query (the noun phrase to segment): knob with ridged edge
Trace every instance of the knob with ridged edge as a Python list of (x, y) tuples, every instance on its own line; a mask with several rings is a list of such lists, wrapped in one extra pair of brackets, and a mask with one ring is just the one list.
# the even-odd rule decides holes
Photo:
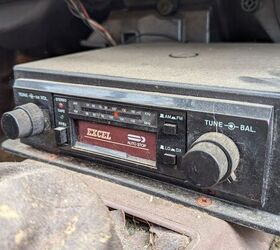
[(234, 172), (237, 167), (239, 163), (240, 156), (239, 155), (239, 151), (234, 141), (227, 136), (223, 134), (215, 132), (209, 132), (199, 137), (192, 145), (189, 151), (183, 156), (182, 163), (182, 168), (185, 170), (186, 180), (193, 185), (199, 188), (210, 188), (227, 179)]
[(28, 103), (17, 107), (12, 111), (4, 113), (1, 119), (1, 123), (2, 129), (4, 133), (8, 138), (12, 139), (23, 138), (39, 134), (43, 132), (45, 127), (45, 118), (42, 109), (33, 103)]

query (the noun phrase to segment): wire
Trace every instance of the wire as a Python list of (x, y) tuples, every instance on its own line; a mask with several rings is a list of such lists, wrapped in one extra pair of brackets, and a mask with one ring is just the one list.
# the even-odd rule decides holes
[(88, 12), (85, 7), (80, 0), (65, 0), (65, 2), (66, 2), (70, 12), (76, 17), (80, 19), (89, 27), (100, 35), (108, 42), (113, 46), (116, 46), (117, 44), (107, 29), (97, 22), (91, 18)]

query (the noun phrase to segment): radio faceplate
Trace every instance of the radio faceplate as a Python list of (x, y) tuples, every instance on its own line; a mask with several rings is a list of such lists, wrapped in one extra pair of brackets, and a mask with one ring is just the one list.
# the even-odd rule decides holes
[[(14, 91), (17, 109), (6, 114), (2, 120), (6, 125), (8, 132), (16, 131), (18, 135), (26, 135), (20, 139), (23, 143), (52, 152), (83, 158), (95, 162), (101, 162), (114, 168), (143, 175), (176, 185), (204, 195), (210, 195), (215, 201), (230, 202), (240, 208), (244, 206), (263, 215), (280, 215), (280, 134), (279, 69), (274, 65), (280, 65), (280, 45), (195, 45), (167, 44), (142, 44), (105, 49), (30, 63), (15, 68), (15, 78)], [(195, 52), (199, 55), (194, 58), (171, 58), (169, 54), (182, 52), (186, 54)], [(45, 131), (39, 134), (42, 123), (40, 118), (45, 113)], [(34, 118), (34, 103), (42, 110)], [(247, 225), (254, 226), (254, 218), (248, 217)], [(19, 124), (26, 124), (19, 132)], [(22, 116), (29, 118), (23, 123)]]
[[(61, 88), (61, 94), (57, 87), (65, 83), (28, 80), (18, 79), (15, 91), (16, 100), (18, 105), (25, 103), (33, 102), (43, 106), (36, 99), (36, 95), (45, 96), (44, 92), (35, 92), (24, 90), (19, 86), (25, 86), (29, 88), (47, 88), (51, 94), (51, 98), (46, 106), (50, 107), (53, 103), (53, 130), (56, 138), (53, 142), (61, 152), (113, 164), (133, 171), (139, 172), (207, 193), (236, 202), (256, 207), (263, 208), (266, 193), (264, 188), (266, 184), (267, 168), (267, 151), (271, 143), (270, 139), (273, 111), (273, 106), (250, 103), (185, 96), (160, 94), (161, 106), (158, 105), (159, 95), (143, 91), (133, 91), (91, 86), (84, 86), (90, 98), (79, 97), (80, 86), (72, 84), (71, 87), (76, 89)], [(238, 148), (238, 166), (233, 170), (228, 166), (222, 166), (223, 163), (215, 162), (214, 167), (209, 174), (199, 170), (209, 181), (211, 174), (215, 181), (211, 185), (203, 180), (194, 180), (203, 182), (195, 185), (189, 179), (189, 174), (187, 170), (188, 158), (193, 157), (188, 155), (196, 141), (202, 136), (211, 132), (221, 134), (231, 139)], [(76, 94), (76, 96), (60, 95), (68, 91)], [(27, 143), (35, 145), (31, 138), (23, 140)], [(225, 152), (230, 164), (230, 150)], [(214, 142), (223, 148), (222, 141)], [(217, 158), (216, 151), (210, 158)], [(142, 105), (137, 105), (133, 102), (139, 103), (141, 99)], [(206, 158), (210, 154), (206, 148)], [(224, 176), (214, 176), (217, 173)], [(205, 152), (202, 148), (200, 154)], [(43, 99), (47, 99), (46, 95)]]

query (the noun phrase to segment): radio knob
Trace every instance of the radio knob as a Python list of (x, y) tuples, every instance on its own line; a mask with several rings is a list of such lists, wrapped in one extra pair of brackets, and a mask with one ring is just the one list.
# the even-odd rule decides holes
[(234, 171), (237, 167), (239, 163), (240, 156), (239, 151), (235, 143), (228, 137), (220, 133), (210, 132), (205, 134), (200, 137), (192, 144), (191, 148), (183, 157), (182, 162), (182, 166), (186, 171), (186, 178), (188, 182), (195, 186), (199, 188), (208, 188), (212, 187), (221, 182), (227, 179)]
[(2, 129), (8, 138), (13, 139), (21, 138), (36, 135), (42, 133), (45, 127), (45, 119), (43, 111), (34, 103), (29, 103), (17, 107), (12, 111), (4, 113), (1, 119), (1, 123)]

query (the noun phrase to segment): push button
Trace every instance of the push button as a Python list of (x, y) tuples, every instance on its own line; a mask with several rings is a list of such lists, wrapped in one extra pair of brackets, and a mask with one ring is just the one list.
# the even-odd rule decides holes
[(167, 165), (176, 165), (176, 161), (177, 159), (176, 155), (165, 153), (163, 156), (163, 163)]
[(56, 142), (58, 146), (59, 145), (60, 146), (65, 144), (68, 143), (67, 132), (67, 128), (63, 127), (58, 127), (54, 129)]
[(177, 133), (177, 126), (176, 124), (166, 123), (163, 125), (163, 133), (169, 135), (176, 135)]

